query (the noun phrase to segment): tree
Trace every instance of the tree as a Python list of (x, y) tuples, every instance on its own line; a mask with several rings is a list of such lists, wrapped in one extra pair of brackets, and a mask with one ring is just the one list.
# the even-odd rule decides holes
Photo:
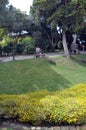
[(70, 56), (66, 40), (66, 29), (71, 29), (69, 30), (76, 31), (83, 27), (84, 20), (86, 17), (86, 0), (52, 0), (54, 1), (50, 0), (34, 0), (33, 3), (33, 8), (38, 10), (40, 15), (40, 12), (42, 12), (41, 15), (42, 13), (41, 17), (45, 17), (47, 21), (47, 23), (52, 25), (52, 27), (55, 26), (57, 27), (58, 25), (62, 30), (62, 41), (65, 54), (67, 57), (68, 59)]
[[(30, 11), (32, 16), (34, 17), (34, 23), (37, 27), (39, 29), (35, 30), (33, 31), (35, 31), (34, 35), (35, 37), (35, 33), (37, 36), (35, 38), (39, 41), (41, 46), (39, 46), (45, 49), (43, 50), (45, 50), (47, 46), (48, 49), (48, 47), (52, 49), (53, 51), (55, 48), (57, 43), (57, 39), (58, 35), (56, 28), (51, 26), (52, 25), (48, 24), (46, 19), (44, 11), (39, 11), (36, 5), (36, 8), (34, 4), (34, 7), (31, 7), (31, 11)], [(37, 34), (39, 34), (39, 32), (41, 36), (40, 38)], [(42, 45), (41, 43), (42, 41)], [(46, 45), (45, 43), (46, 41)], [(44, 47), (43, 46), (44, 44)]]
[(15, 60), (15, 50), (19, 36), (21, 36), (22, 30), (23, 32), (23, 25), (25, 18), (26, 15), (21, 12), (20, 10), (15, 8), (11, 5), (10, 5), (8, 9), (8, 15), (6, 17), (6, 25), (5, 25), (8, 30), (9, 36), (13, 38), (14, 39), (13, 44), (13, 60)]
[(35, 26), (33, 17), (29, 15), (27, 16), (26, 14), (23, 25), (23, 29), (28, 32), (28, 35), (32, 35), (33, 31), (35, 31), (36, 26)]
[(0, 28), (3, 27), (5, 27), (5, 19), (6, 21), (5, 16), (6, 18), (8, 7), (7, 9), (8, 1), (9, 0), (0, 0)]

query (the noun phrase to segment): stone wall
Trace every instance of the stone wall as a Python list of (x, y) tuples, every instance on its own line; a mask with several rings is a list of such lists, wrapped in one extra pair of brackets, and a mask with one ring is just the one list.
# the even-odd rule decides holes
[(86, 125), (80, 126), (58, 126), (44, 127), (34, 127), (26, 125), (16, 123), (4, 122), (0, 125), (0, 130), (10, 130), (8, 129), (15, 130), (86, 130)]

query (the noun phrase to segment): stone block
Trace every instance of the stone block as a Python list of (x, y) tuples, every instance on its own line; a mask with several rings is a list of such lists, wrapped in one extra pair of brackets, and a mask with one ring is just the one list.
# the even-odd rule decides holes
[(69, 130), (69, 126), (62, 126), (61, 125), (60, 130)]
[(78, 126), (76, 126), (76, 130), (80, 130), (80, 127)]
[(67, 130), (77, 130), (77, 127), (75, 126), (69, 126), (69, 129)]
[(58, 126), (54, 127), (53, 126), (53, 130), (60, 130), (60, 127)]
[(0, 128), (0, 130), (7, 130), (7, 128)]
[(36, 127), (36, 129), (34, 130), (41, 130), (41, 127)]
[(86, 130), (86, 125), (82, 125), (84, 126), (80, 126), (80, 130)]
[(36, 127), (30, 127), (30, 130), (36, 130)]
[(41, 127), (41, 130), (49, 130), (49, 128), (47, 127)]

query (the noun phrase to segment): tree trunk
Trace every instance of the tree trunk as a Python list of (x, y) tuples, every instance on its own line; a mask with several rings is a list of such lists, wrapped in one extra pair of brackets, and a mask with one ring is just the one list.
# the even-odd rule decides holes
[(53, 36), (51, 34), (51, 38), (50, 36), (47, 32), (46, 30), (45, 32), (46, 34), (52, 47), (54, 49), (55, 49), (55, 45), (53, 40)]
[(68, 48), (66, 40), (66, 36), (65, 31), (64, 29), (62, 32), (62, 40), (64, 51), (66, 57), (69, 58), (70, 58), (70, 54)]

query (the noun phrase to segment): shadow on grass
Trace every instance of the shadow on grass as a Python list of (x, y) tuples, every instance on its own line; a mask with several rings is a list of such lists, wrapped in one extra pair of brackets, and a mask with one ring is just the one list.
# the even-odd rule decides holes
[(48, 68), (49, 70), (47, 74), (45, 70), (44, 69), (44, 73), (40, 75), (39, 73), (39, 77), (36, 78), (36, 80), (33, 80), (32, 91), (42, 90), (46, 89), (50, 91), (52, 91), (64, 89), (69, 87), (70, 86), (70, 82), (65, 78), (56, 72), (52, 69), (51, 68), (51, 67)]
[(75, 63), (76, 62), (81, 66), (82, 66), (86, 67), (86, 55), (72, 55), (71, 57), (71, 61), (72, 59)]

